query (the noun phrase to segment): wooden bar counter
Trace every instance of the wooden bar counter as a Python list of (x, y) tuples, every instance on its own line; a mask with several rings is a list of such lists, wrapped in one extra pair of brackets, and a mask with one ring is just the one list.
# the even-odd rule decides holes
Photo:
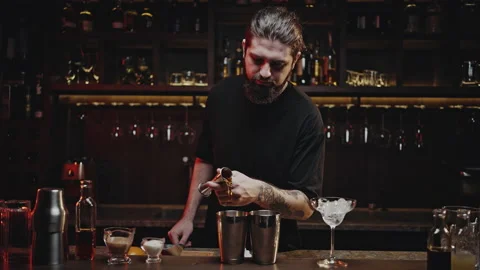
[[(320, 269), (316, 263), (316, 261), (328, 255), (328, 251), (324, 250), (301, 250), (279, 253), (277, 259), (277, 263), (273, 265), (258, 265), (253, 262), (251, 258), (246, 258), (244, 263), (236, 265), (221, 264), (219, 260), (218, 250), (212, 249), (186, 249), (181, 256), (170, 256), (166, 255), (162, 256), (162, 262), (158, 264), (145, 264), (146, 256), (130, 256), (132, 259), (132, 263), (128, 265), (114, 266), (107, 265), (106, 261), (108, 257), (105, 253), (104, 247), (99, 247), (95, 261), (79, 261), (71, 260), (63, 266), (48, 266), (4, 265), (2, 269), (15, 270), (56, 269), (89, 270), (113, 269), (152, 270), (179, 269), (225, 270), (230, 269), (241, 270), (246, 269), (279, 270)], [(346, 251), (340, 250), (335, 252), (336, 256), (349, 263), (348, 269), (355, 270), (381, 270), (385, 269), (394, 270), (422, 270), (426, 269), (426, 252), (399, 252), (377, 251)]]

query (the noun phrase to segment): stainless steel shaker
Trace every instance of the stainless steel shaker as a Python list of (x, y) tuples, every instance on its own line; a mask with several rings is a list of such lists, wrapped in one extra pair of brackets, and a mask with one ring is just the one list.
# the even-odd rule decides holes
[(251, 239), (252, 257), (255, 263), (263, 265), (275, 264), (277, 255), (280, 233), (280, 214), (277, 212), (269, 210), (250, 211), (250, 229)]
[(231, 210), (217, 212), (217, 225), (220, 254), (220, 259), (222, 263), (233, 264), (239, 264), (244, 261), (244, 257), (246, 238), (248, 227), (248, 212)]
[(37, 190), (36, 204), (32, 212), (33, 236), (32, 264), (37, 265), (53, 265), (64, 264), (66, 259), (65, 255), (66, 243), (65, 238), (67, 223), (67, 213), (64, 201), (63, 193), (63, 189), (49, 188), (41, 188)]

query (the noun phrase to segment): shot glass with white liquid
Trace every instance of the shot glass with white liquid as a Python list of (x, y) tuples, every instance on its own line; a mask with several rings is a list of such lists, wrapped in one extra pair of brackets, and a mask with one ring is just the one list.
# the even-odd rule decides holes
[(147, 255), (146, 263), (160, 263), (161, 261), (160, 255), (164, 247), (165, 242), (165, 238), (146, 237), (142, 239), (141, 246), (142, 249)]

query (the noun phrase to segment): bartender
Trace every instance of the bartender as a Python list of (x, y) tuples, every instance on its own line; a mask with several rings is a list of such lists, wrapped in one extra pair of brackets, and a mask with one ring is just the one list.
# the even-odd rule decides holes
[[(185, 245), (193, 231), (193, 222), (203, 196), (199, 191), (208, 188), (214, 191), (208, 199), (208, 207), (205, 225), (205, 247), (218, 247), (216, 212), (224, 210), (239, 210), (248, 211), (260, 209), (267, 209), (277, 211), (281, 214), (281, 228), (279, 246), (279, 251), (293, 250), (302, 248), (296, 220), (307, 220), (314, 212), (309, 203), (309, 199), (320, 196), (322, 190), (325, 147), (324, 127), (319, 110), (307, 95), (294, 87), (288, 80), (305, 46), (303, 39), (301, 25), (297, 16), (285, 8), (268, 6), (255, 13), (247, 29), (245, 38), (242, 43), (246, 75), (226, 78), (211, 89), (206, 105), (206, 117), (200, 137), (187, 201), (182, 217), (168, 233), (171, 243)], [(230, 185), (226, 185), (212, 180), (223, 166), (232, 169)]]

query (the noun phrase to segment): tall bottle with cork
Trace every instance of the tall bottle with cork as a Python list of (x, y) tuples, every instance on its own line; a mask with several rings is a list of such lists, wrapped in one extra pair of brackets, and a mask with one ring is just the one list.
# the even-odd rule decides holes
[(75, 258), (81, 260), (93, 260), (95, 256), (96, 240), (96, 203), (93, 197), (92, 181), (88, 180), (82, 180), (80, 183), (80, 198), (76, 205), (75, 210), (76, 218), (75, 223), (76, 239)]
[(445, 210), (439, 209), (433, 209), (433, 226), (430, 231), (428, 236), (427, 245), (427, 270), (449, 270), (451, 262), (450, 263), (451, 251), (451, 238), (450, 233), (445, 223)]

